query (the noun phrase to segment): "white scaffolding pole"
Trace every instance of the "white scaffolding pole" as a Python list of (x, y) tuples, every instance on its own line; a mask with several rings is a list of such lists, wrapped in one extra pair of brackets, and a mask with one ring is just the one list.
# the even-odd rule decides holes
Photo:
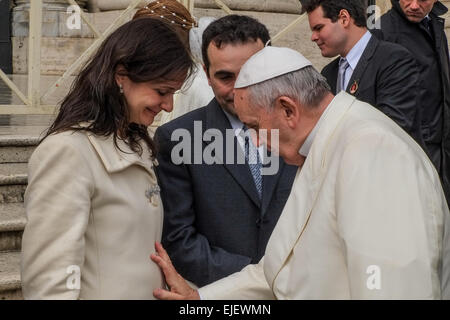
[(95, 40), (85, 52), (76, 60), (56, 82), (52, 85), (50, 87), (47, 92), (43, 95), (42, 100), (46, 101), (50, 95), (54, 93), (54, 91), (60, 87), (65, 80), (69, 77), (81, 66), (88, 61), (91, 56), (100, 46), (105, 39), (123, 22), (124, 18), (128, 16), (131, 11), (139, 4), (141, 0), (133, 0), (127, 8), (127, 9), (122, 12), (120, 16), (116, 18), (114, 22), (109, 26), (99, 38)]
[[(97, 38), (101, 37), (101, 34), (97, 29), (91, 22), (81, 8), (79, 8), (80, 12), (79, 12), (81, 17), (83, 20), (88, 26), (90, 28)], [(77, 6), (79, 7), (75, 0), (68, 0), (69, 3), (73, 6)]]
[(28, 98), (31, 103), (31, 107), (35, 108), (39, 108), (40, 104), (40, 80), (41, 58), (41, 48), (42, 26), (42, 8), (43, 0), (34, 0), (30, 2), (30, 16), (29, 39), (28, 66)]
[(194, 7), (194, 2), (196, 1), (192, 0), (176, 0), (182, 4), (188, 9), (191, 14), (192, 15), (193, 15)]
[(219, 7), (221, 9), (227, 13), (228, 14), (233, 14), (233, 12), (225, 3), (220, 0), (214, 0), (214, 1)]

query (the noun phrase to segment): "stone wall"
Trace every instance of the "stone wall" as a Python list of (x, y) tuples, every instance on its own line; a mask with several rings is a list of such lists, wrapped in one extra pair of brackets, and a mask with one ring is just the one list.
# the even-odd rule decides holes
[[(222, 0), (222, 2), (228, 6), (231, 10), (244, 11), (274, 12), (294, 14), (298, 12), (300, 5), (298, 0)], [(131, 0), (89, 0), (88, 5), (92, 12), (119, 10), (125, 9), (131, 2)], [(218, 8), (213, 0), (195, 0), (195, 7), (206, 9), (214, 9)], [(148, 0), (142, 0), (139, 6), (143, 6), (152, 1)]]
[[(79, 30), (69, 30), (65, 23), (68, 17), (67, 12), (44, 10), (44, 18), (42, 48), (42, 75), (60, 75), (94, 40), (94, 35), (83, 21)], [(272, 37), (293, 21), (298, 18), (301, 7), (298, 0), (222, 0), (239, 14), (246, 14), (256, 18), (267, 26)], [(318, 48), (310, 39), (311, 33), (307, 18), (273, 44), (279, 46), (286, 46), (298, 50), (313, 62), (314, 66), (320, 70), (330, 60), (322, 57)], [(30, 0), (16, 0), (16, 4), (22, 4), (22, 10), (13, 15), (13, 72), (17, 74), (25, 74), (27, 70), (28, 12), (25, 4)], [(122, 11), (117, 10), (87, 13), (87, 16), (100, 32), (104, 31), (109, 25)], [(196, 0), (196, 6), (193, 14), (198, 18), (204, 16), (220, 17), (226, 15), (225, 11), (219, 10), (213, 0)], [(131, 0), (88, 0), (81, 3), (90, 7), (97, 6), (96, 10), (107, 10), (107, 8), (125, 8)], [(390, 6), (390, 0), (377, 0), (384, 13)], [(48, 8), (60, 4), (66, 0), (44, 0)], [(450, 18), (446, 20), (447, 33), (450, 37)], [(444, 4), (450, 7), (450, 0), (445, 0)], [(238, 9), (255, 9), (250, 11), (238, 11)], [(127, 19), (132, 19), (133, 11)], [(143, 4), (148, 2), (143, 0)]]
[[(51, 12), (44, 10), (44, 19), (42, 49), (41, 55), (42, 59), (41, 66), (43, 75), (60, 75), (94, 40), (94, 34), (83, 21), (79, 30), (69, 30), (65, 23), (68, 17), (67, 12)], [(291, 22), (298, 18), (301, 7), (298, 0), (284, 0), (280, 1), (270, 0), (254, 0), (234, 1), (226, 1), (236, 13), (250, 15), (265, 24), (269, 29), (271, 36), (275, 35)], [(278, 40), (274, 45), (291, 47), (301, 52), (313, 62), (315, 66), (319, 69), (327, 63), (328, 59), (322, 58), (316, 45), (310, 41), (309, 23), (305, 20), (291, 31)], [(13, 69), (15, 74), (27, 74), (27, 61), (28, 21), (29, 17), (27, 9), (23, 9), (15, 13), (12, 43), (13, 43)], [(110, 11), (87, 13), (86, 15), (99, 31), (103, 32), (108, 26), (121, 12), (117, 10)], [(212, 0), (197, 0), (198, 7), (194, 8), (194, 16), (198, 18), (204, 16), (220, 17), (227, 14), (218, 8)], [(111, 8), (125, 8), (131, 0), (103, 1), (97, 0), (98, 9), (107, 9), (107, 2)], [(248, 8), (257, 8), (258, 3), (262, 4), (259, 11), (237, 11), (237, 9)], [(278, 10), (278, 12), (262, 12), (261, 8), (268, 10)], [(133, 11), (127, 20), (132, 18)], [(87, 6), (93, 6), (92, 1)]]

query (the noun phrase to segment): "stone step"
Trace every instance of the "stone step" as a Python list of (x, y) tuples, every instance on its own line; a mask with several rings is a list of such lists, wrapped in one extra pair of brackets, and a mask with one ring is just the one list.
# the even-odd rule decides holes
[(18, 203), (23, 202), (23, 195), (25, 191), (27, 184), (27, 163), (5, 163), (0, 165), (0, 205), (7, 203)]
[(21, 241), (24, 228), (26, 224), (25, 210), (23, 204), (24, 203), (7, 203), (5, 204), (0, 204), (0, 251), (14, 251), (21, 250)]
[(0, 136), (0, 165), (4, 163), (27, 163), (31, 155), (39, 141), (39, 137), (35, 136)]
[(20, 267), (20, 252), (0, 252), (0, 300), (4, 300), (23, 299), (21, 292)]

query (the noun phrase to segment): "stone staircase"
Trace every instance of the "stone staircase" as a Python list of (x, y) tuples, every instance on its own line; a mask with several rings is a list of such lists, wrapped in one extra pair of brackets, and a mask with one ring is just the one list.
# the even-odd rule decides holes
[(27, 185), (27, 163), (41, 136), (51, 121), (52, 116), (35, 116), (31, 115), (13, 116), (0, 116), (0, 300), (22, 299), (20, 273), (20, 262), (21, 240), (26, 221), (23, 196)]
[(21, 299), (20, 262), (21, 238), (26, 222), (23, 198), (27, 183), (27, 162), (38, 141), (38, 137), (24, 136), (0, 136), (0, 299)]

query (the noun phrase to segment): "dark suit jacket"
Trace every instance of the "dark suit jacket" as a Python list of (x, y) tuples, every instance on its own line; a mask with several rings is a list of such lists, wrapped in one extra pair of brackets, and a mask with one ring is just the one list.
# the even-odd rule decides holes
[[(414, 58), (407, 50), (398, 45), (378, 40), (373, 34), (359, 61), (345, 90), (360, 100), (368, 103), (377, 108), (388, 116), (407, 132), (423, 147), (424, 145), (421, 132), (421, 116), (419, 104), (419, 72)], [(340, 57), (325, 66), (322, 71), (334, 94), (336, 89)], [(355, 93), (352, 89), (358, 88)]]
[(428, 14), (431, 19), (430, 33), (422, 23), (413, 23), (408, 20), (402, 10), (398, 0), (391, 0), (393, 8), (381, 17), (381, 32), (377, 32), (379, 38), (402, 45), (414, 56), (418, 63), (421, 81), (420, 82), (422, 121), (422, 134), (431, 158), (441, 177), (448, 204), (450, 205), (450, 60), (447, 37), (445, 31), (445, 21), (442, 16), (449, 11), (440, 1), (435, 2), (432, 11)]
[[(288, 198), (296, 172), (298, 168), (284, 163), (281, 158), (278, 173), (272, 176), (264, 176), (262, 201), (260, 201), (248, 164), (174, 164), (171, 159), (172, 150), (179, 142), (170, 140), (175, 129), (184, 128), (190, 137), (188, 143), (192, 143), (191, 157), (194, 161), (194, 121), (200, 121), (202, 128), (198, 135), (202, 134), (209, 129), (218, 129), (225, 138), (225, 129), (232, 129), (229, 120), (214, 98), (208, 106), (195, 110), (158, 128), (155, 134), (155, 141), (159, 148), (157, 174), (160, 184), (165, 216), (162, 242), (169, 254), (174, 265), (181, 275), (199, 286), (203, 286), (240, 270), (250, 263), (257, 263), (264, 254), (268, 240)], [(241, 150), (233, 133), (235, 153)], [(199, 142), (202, 149), (211, 142)]]

